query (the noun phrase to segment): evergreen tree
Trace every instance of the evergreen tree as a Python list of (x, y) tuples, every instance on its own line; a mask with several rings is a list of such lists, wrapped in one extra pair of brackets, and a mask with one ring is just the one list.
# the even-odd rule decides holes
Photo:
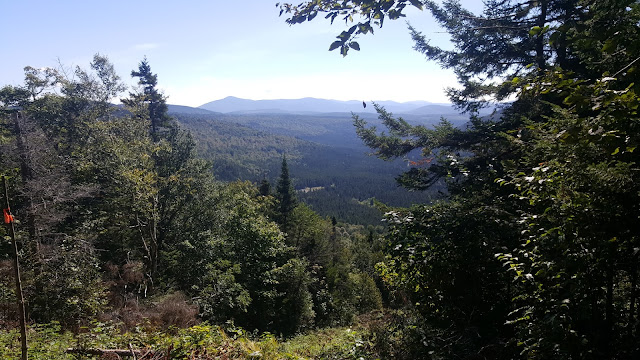
[(271, 185), (269, 181), (265, 178), (260, 182), (259, 187), (259, 192), (261, 196), (267, 196), (271, 195)]
[(297, 204), (297, 198), (289, 175), (289, 171), (285, 155), (283, 156), (280, 176), (276, 188), (276, 197), (278, 201), (277, 206), (277, 219), (283, 230), (286, 234), (290, 230), (291, 224), (291, 215)]
[[(136, 167), (138, 175), (144, 175), (137, 184), (126, 190), (138, 188), (142, 193), (136, 196), (136, 200), (145, 199), (144, 211), (138, 219), (137, 227), (142, 229), (144, 249), (148, 253), (145, 257), (148, 264), (148, 276), (152, 280), (161, 275), (159, 265), (163, 260), (162, 255), (168, 245), (173, 243), (181, 236), (175, 229), (179, 213), (186, 210), (192, 191), (186, 191), (185, 187), (191, 182), (204, 176), (198, 172), (206, 171), (207, 165), (197, 164), (201, 160), (196, 160), (194, 151), (195, 143), (190, 133), (179, 128), (175, 120), (169, 116), (165, 98), (157, 89), (157, 75), (152, 73), (146, 57), (139, 65), (138, 71), (132, 71), (131, 76), (139, 78), (140, 92), (130, 94), (130, 98), (122, 100), (134, 115), (150, 128), (149, 137), (141, 136), (135, 144), (146, 144), (147, 148), (142, 152), (147, 161), (138, 161)], [(148, 173), (141, 172), (141, 164), (146, 164)]]
[(158, 133), (159, 129), (169, 125), (171, 118), (167, 115), (168, 109), (166, 102), (166, 97), (159, 92), (157, 88), (157, 75), (152, 73), (148, 62), (146, 56), (140, 63), (137, 71), (133, 70), (130, 75), (139, 79), (137, 84), (141, 87), (141, 91), (134, 93), (130, 93), (130, 97), (121, 101), (139, 118), (150, 119), (150, 132), (154, 141), (159, 141)]

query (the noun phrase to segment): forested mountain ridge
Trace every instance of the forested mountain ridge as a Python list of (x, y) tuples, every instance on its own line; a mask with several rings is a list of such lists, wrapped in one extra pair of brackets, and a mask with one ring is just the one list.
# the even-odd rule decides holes
[[(432, 193), (412, 193), (396, 185), (394, 178), (406, 168), (406, 161), (382, 162), (370, 156), (355, 135), (351, 121), (345, 116), (330, 117), (295, 115), (199, 115), (180, 113), (173, 113), (180, 124), (194, 136), (200, 156), (212, 162), (214, 175), (223, 181), (246, 180), (258, 182), (265, 178), (274, 183), (279, 173), (283, 155), (287, 155), (295, 189), (318, 188), (318, 191), (298, 194), (300, 198), (323, 216), (334, 216), (340, 220), (362, 224), (381, 224), (381, 213), (372, 206), (373, 197), (391, 206), (408, 206), (438, 197), (437, 191)], [(252, 128), (239, 124), (251, 124)]]
[[(253, 111), (235, 110), (224, 112), (219, 112), (193, 107), (168, 104), (168, 113), (173, 115), (186, 114), (197, 114), (206, 115), (202, 118), (237, 123), (260, 130), (314, 140), (313, 136), (329, 133), (333, 136), (352, 135), (351, 141), (347, 142), (347, 146), (358, 146), (366, 148), (355, 134), (353, 130), (352, 113), (358, 114), (369, 120), (374, 124), (381, 124), (373, 106), (374, 102), (368, 102), (371, 111), (363, 111), (362, 105), (354, 110), (345, 112), (337, 111), (303, 111), (298, 113), (276, 109), (252, 110)], [(440, 118), (444, 117), (458, 126), (462, 126), (469, 121), (468, 116), (461, 113), (449, 105), (428, 105), (416, 107), (411, 105), (406, 105), (414, 110), (406, 113), (396, 113), (413, 123), (427, 125), (437, 124)], [(315, 142), (334, 144), (339, 141), (324, 141), (320, 140)], [(243, 109), (242, 105), (232, 109)], [(482, 114), (490, 114), (489, 109)], [(395, 103), (405, 105), (410, 103)], [(299, 100), (286, 100), (296, 102)], [(303, 104), (295, 106), (305, 106)]]
[(168, 112), (170, 114), (177, 113), (198, 114), (214, 114), (215, 112), (208, 110), (200, 108), (196, 108), (187, 106), (170, 104), (167, 104)]

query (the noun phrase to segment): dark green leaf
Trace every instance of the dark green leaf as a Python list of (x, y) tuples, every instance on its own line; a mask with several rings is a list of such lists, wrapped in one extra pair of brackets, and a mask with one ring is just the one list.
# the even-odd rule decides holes
[(607, 53), (612, 53), (616, 50), (617, 46), (617, 41), (614, 40), (614, 39), (610, 39), (606, 41), (602, 48), (602, 52)]
[(423, 5), (420, 1), (416, 0), (410, 0), (411, 4), (421, 10), (423, 9)]
[(343, 42), (339, 40), (334, 42), (330, 45), (329, 51), (332, 51), (336, 49), (342, 45), (343, 43)]

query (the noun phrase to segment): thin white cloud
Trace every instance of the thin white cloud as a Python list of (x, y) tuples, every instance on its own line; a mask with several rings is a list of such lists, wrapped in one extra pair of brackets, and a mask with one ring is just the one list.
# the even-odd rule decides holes
[(137, 44), (132, 47), (136, 50), (150, 50), (158, 48), (161, 45), (157, 43), (143, 43), (141, 44)]

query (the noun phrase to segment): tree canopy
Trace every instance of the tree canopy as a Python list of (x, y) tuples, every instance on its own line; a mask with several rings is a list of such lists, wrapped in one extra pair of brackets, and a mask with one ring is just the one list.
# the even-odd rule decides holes
[[(25, 85), (0, 88), (0, 174), (10, 178), (9, 198), (15, 222), (28, 319), (37, 324), (55, 323), (58, 328), (77, 330), (95, 321), (128, 330), (144, 327), (159, 331), (202, 321), (289, 336), (321, 326), (349, 324), (357, 314), (381, 307), (380, 292), (373, 279), (373, 264), (357, 259), (350, 249), (366, 235), (363, 227), (337, 234), (342, 230), (297, 201), (286, 159), (282, 157), (282, 174), (274, 195), (266, 178), (261, 188), (249, 182), (222, 182), (215, 179), (210, 163), (196, 156), (194, 138), (167, 111), (166, 99), (157, 89), (157, 76), (145, 58), (132, 73), (141, 86), (123, 99), (124, 108), (108, 103), (125, 90), (107, 57), (96, 54), (88, 70), (78, 67), (71, 74), (63, 69), (25, 67)], [(7, 275), (0, 277), (0, 335), (5, 335), (5, 326), (13, 322), (12, 299), (15, 294)], [(6, 273), (9, 248), (5, 241), (0, 242), (0, 272)], [(370, 259), (370, 244), (359, 250)], [(367, 296), (359, 296), (360, 289), (367, 289)]]

